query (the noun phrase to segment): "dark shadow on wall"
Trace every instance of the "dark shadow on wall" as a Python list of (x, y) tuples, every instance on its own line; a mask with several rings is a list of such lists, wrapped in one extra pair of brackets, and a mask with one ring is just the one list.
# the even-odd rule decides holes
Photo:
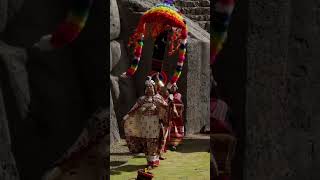
[[(23, 48), (28, 48), (27, 55), (27, 67), (29, 82), (23, 83), (29, 83), (31, 98), (30, 111), (27, 118), (23, 118), (18, 115), (16, 111), (17, 107), (12, 90), (8, 88), (4, 90), (6, 109), (10, 126), (10, 132), (12, 139), (12, 147), (20, 175), (22, 180), (35, 179), (40, 179), (46, 170), (67, 151), (79, 136), (83, 128), (87, 125), (87, 121), (92, 114), (100, 107), (105, 107), (109, 106), (107, 73), (109, 69), (108, 57), (108, 50), (109, 44), (107, 39), (108, 31), (105, 24), (108, 22), (105, 13), (106, 1), (100, 0), (95, 1), (89, 16), (87, 24), (81, 33), (78, 39), (63, 49), (51, 52), (40, 52), (34, 49), (30, 49), (33, 43), (37, 42), (42, 36), (53, 31), (56, 26), (63, 21), (68, 10), (71, 1), (58, 0), (51, 0), (43, 1), (39, 0), (31, 1), (26, 0), (20, 12), (8, 24), (6, 30), (3, 34), (4, 40), (7, 44)], [(4, 77), (0, 77), (2, 79), (9, 79)]]
[(220, 95), (225, 102), (230, 106), (232, 114), (230, 120), (237, 137), (237, 148), (232, 167), (232, 179), (237, 180), (242, 180), (243, 176), (244, 149), (245, 139), (245, 116), (246, 72), (246, 51), (248, 15), (248, 0), (236, 1), (236, 4), (230, 24), (228, 38), (222, 50), (218, 56), (214, 69), (214, 77), (218, 84)]

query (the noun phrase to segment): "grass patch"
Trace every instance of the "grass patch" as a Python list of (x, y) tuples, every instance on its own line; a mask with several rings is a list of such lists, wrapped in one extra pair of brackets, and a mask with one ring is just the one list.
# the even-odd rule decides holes
[[(151, 171), (155, 176), (154, 180), (210, 180), (210, 155), (208, 151), (209, 147), (209, 139), (186, 139), (183, 145), (178, 147), (177, 151), (169, 151), (164, 155), (168, 158), (160, 162), (160, 166), (156, 168)], [(130, 159), (127, 164), (115, 169), (110, 170), (111, 176), (111, 180), (133, 180), (136, 178), (138, 169), (146, 168), (146, 159), (142, 156), (137, 156)]]

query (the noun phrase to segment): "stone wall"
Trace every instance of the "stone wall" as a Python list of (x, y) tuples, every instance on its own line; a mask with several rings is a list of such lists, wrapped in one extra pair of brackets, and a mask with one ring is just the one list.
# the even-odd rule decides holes
[[(57, 25), (63, 21), (67, 12), (71, 5), (71, 1), (57, 0), (49, 0), (45, 1), (39, 0), (30, 1), (14, 0), (0, 0), (0, 60), (1, 66), (0, 85), (1, 95), (4, 100), (1, 104), (0, 111), (6, 113), (0, 117), (1, 130), (7, 123), (11, 141), (8, 142), (7, 137), (2, 134), (0, 147), (2, 164), (4, 160), (2, 156), (9, 153), (5, 151), (12, 150), (21, 179), (40, 179), (45, 171), (52, 167), (53, 163), (61, 157), (76, 140), (87, 123), (90, 116), (100, 107), (108, 106), (108, 85), (105, 80), (106, 66), (109, 70), (106, 54), (107, 43), (104, 38), (107, 31), (104, 23), (106, 19), (105, 10), (105, 1), (94, 1), (92, 9), (85, 28), (74, 42), (62, 49), (49, 52), (41, 52), (31, 46), (40, 39), (40, 37), (53, 31)], [(14, 170), (9, 165), (7, 171)], [(3, 179), (1, 170), (0, 179)]]
[(195, 22), (196, 22), (204, 29), (209, 32), (210, 30), (210, 0), (183, 0), (181, 1), (177, 1), (176, 5), (177, 5), (183, 14)]
[(302, 2), (297, 0), (289, 1), (280, 0), (272, 2), (268, 1), (249, 1), (249, 22), (247, 52), (247, 68), (246, 137), (244, 179), (249, 180), (281, 180), (304, 179), (320, 179), (318, 171), (320, 164), (319, 137), (320, 119), (318, 106), (320, 101), (319, 71), (320, 67), (319, 41), (319, 3), (315, 1), (308, 1)]

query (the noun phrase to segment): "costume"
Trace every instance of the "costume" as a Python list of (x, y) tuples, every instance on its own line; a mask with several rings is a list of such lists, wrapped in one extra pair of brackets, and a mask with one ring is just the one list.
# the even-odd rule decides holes
[[(186, 23), (185, 23), (184, 19), (178, 10), (174, 7), (173, 2), (175, 1), (166, 1), (158, 4), (144, 13), (140, 20), (134, 33), (131, 37), (129, 42), (129, 46), (134, 46), (134, 58), (130, 66), (123, 76), (128, 76), (132, 77), (135, 73), (138, 67), (139, 63), (142, 53), (143, 46), (143, 42), (145, 38), (150, 36), (156, 41), (155, 45), (159, 45), (159, 47), (155, 46), (155, 53), (153, 55), (152, 71), (151, 74), (155, 75), (154, 72), (160, 73), (161, 78), (164, 84), (166, 83), (166, 74), (162, 70), (162, 63), (164, 52), (164, 48), (167, 43), (169, 44), (168, 53), (169, 55), (173, 55), (178, 50), (178, 60), (177, 65), (171, 78), (167, 85), (167, 88), (170, 89), (172, 85), (177, 82), (181, 74), (183, 65), (185, 60), (187, 40), (187, 35), (188, 35)], [(160, 44), (162, 40), (164, 43)]]
[[(147, 11), (144, 14), (141, 18), (137, 26), (136, 30), (130, 38), (128, 46), (134, 46), (134, 57), (129, 68), (121, 77), (132, 77), (137, 70), (142, 53), (144, 38), (151, 37), (154, 41), (154, 49), (152, 59), (152, 68), (149, 74), (155, 82), (157, 92), (166, 99), (167, 93), (178, 80), (181, 74), (183, 65), (186, 59), (187, 37), (188, 33), (186, 24), (183, 17), (177, 8), (173, 6), (174, 0), (165, 0)], [(166, 48), (169, 56), (178, 51), (178, 61), (173, 74), (167, 84), (168, 76), (162, 69), (165, 57)], [(160, 131), (161, 147), (161, 152), (165, 152), (166, 141), (169, 134), (170, 127), (168, 121), (164, 121), (161, 125)], [(172, 117), (169, 112), (168, 117)]]
[(135, 153), (139, 153), (144, 152), (149, 166), (158, 166), (160, 162), (159, 163), (160, 147), (160, 128), (161, 130), (160, 120), (164, 121), (167, 119), (166, 114), (167, 104), (161, 95), (158, 94), (155, 90), (155, 82), (149, 77), (145, 84), (146, 86), (145, 96), (140, 97), (132, 108), (124, 118), (124, 127), (126, 139), (130, 152)]
[(167, 100), (169, 105), (168, 116), (168, 120), (170, 125), (169, 130), (170, 132), (167, 140), (167, 144), (171, 150), (175, 150), (178, 145), (181, 144), (184, 136), (184, 124), (183, 117), (184, 105), (181, 98), (182, 98), (181, 94), (177, 92), (177, 88), (178, 89), (176, 84), (174, 84), (171, 90), (171, 93)]

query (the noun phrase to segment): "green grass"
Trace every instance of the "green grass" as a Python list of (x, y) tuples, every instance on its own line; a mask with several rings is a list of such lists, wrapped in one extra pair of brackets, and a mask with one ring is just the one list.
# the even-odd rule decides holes
[[(151, 171), (155, 176), (154, 180), (210, 180), (210, 155), (208, 152), (209, 140), (201, 139), (186, 139), (183, 145), (179, 146), (177, 152), (169, 151), (164, 155), (168, 158), (160, 162), (160, 166), (156, 168)], [(133, 180), (136, 178), (138, 169), (146, 168), (146, 160), (144, 156), (137, 156), (130, 159), (127, 164), (118, 168), (111, 170), (111, 180)]]

